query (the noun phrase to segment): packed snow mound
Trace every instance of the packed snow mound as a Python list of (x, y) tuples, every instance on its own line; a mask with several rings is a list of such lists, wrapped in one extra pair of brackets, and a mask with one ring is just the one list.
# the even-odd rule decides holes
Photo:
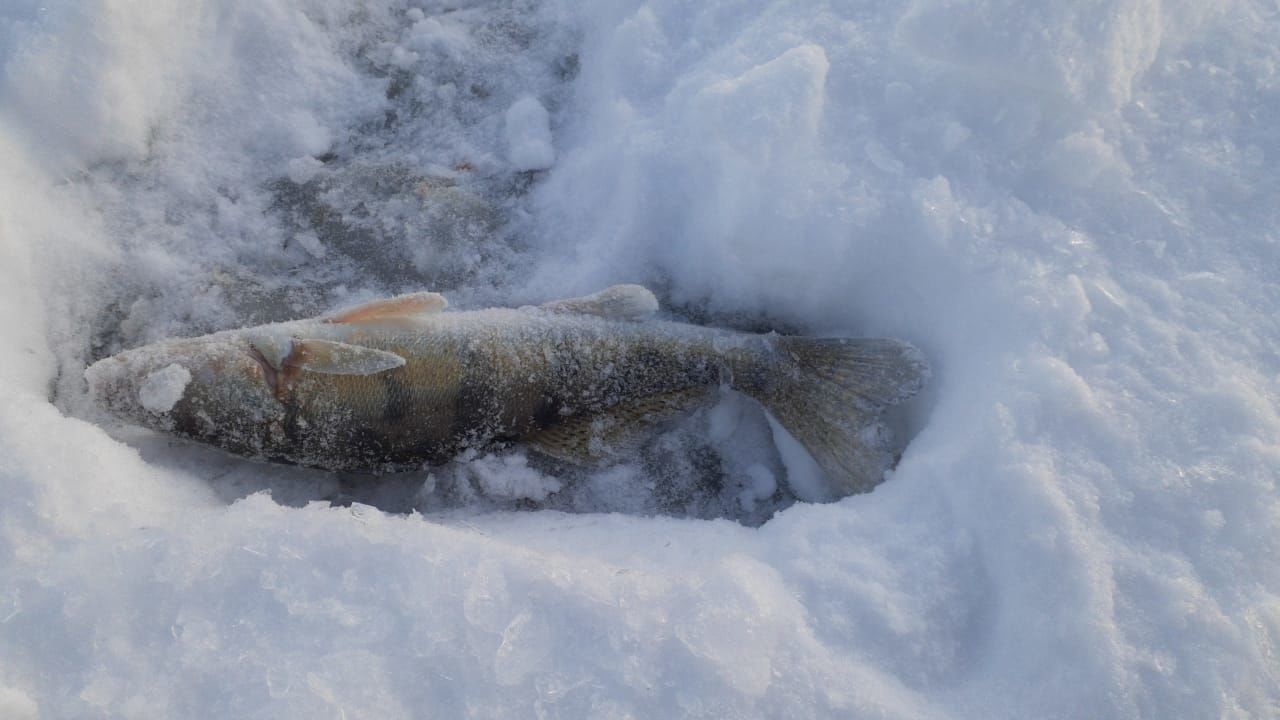
[[(1280, 703), (1280, 493), (1280, 268), (1278, 16), (1259, 4), (1204, 5), (1117, 0), (1089, 4), (916, 1), (904, 5), (740, 0), (571, 3), (299, 0), (212, 4), (11, 2), (0, 19), (0, 493), (0, 714), (6, 717), (641, 716), (850, 717), (1268, 717)], [(519, 305), (590, 293), (617, 283), (645, 283), (677, 317), (747, 328), (904, 338), (922, 348), (936, 371), (931, 385), (890, 422), (909, 445), (876, 491), (825, 505), (806, 493), (804, 461), (750, 401), (731, 393), (655, 441), (638, 460), (574, 478), (519, 454), (476, 457), (421, 473), (370, 480), (242, 461), (110, 421), (89, 404), (81, 373), (91, 360), (147, 341), (318, 313), (396, 291), (442, 290), (454, 306)], [(157, 381), (157, 407), (179, 385)]]

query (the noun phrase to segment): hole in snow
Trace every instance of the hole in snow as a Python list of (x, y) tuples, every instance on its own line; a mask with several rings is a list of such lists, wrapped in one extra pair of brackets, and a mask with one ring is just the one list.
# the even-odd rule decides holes
[[(98, 284), (77, 300), (79, 335), (63, 345), (56, 401), (63, 410), (101, 423), (154, 464), (202, 477), (227, 502), (264, 490), (286, 506), (316, 501), (369, 504), (391, 512), (449, 513), (539, 509), (729, 519), (756, 526), (806, 494), (787, 479), (788, 463), (777, 449), (768, 419), (755, 403), (732, 391), (677, 423), (624, 463), (596, 471), (568, 469), (514, 447), (411, 473), (382, 476), (345, 474), (258, 463), (122, 425), (90, 407), (79, 371), (95, 359), (158, 340), (304, 317), (377, 296), (426, 289), (445, 292), (457, 307), (505, 304), (535, 266), (548, 261), (527, 238), (537, 206), (528, 197), (559, 157), (555, 133), (578, 63), (573, 33), (536, 14), (498, 12), (453, 16), (444, 25), (407, 17), (404, 24), (364, 28), (381, 41), (354, 43), (350, 60), (377, 99), (361, 117), (338, 114), (346, 127), (324, 127), (322, 109), (298, 110), (296, 128), (277, 129), (307, 139), (290, 157), (273, 157), (254, 136), (192, 170), (182, 158), (203, 153), (202, 138), (224, 141), (231, 129), (201, 116), (174, 119), (186, 132), (160, 133), (147, 162), (103, 164), (76, 181), (106, 219), (114, 250)], [(753, 331), (801, 332), (772, 317), (725, 314), (694, 303), (667, 308), (687, 321)], [(172, 403), (181, 377), (166, 377), (153, 388), (156, 408)], [(908, 434), (913, 426), (910, 409), (888, 419)]]

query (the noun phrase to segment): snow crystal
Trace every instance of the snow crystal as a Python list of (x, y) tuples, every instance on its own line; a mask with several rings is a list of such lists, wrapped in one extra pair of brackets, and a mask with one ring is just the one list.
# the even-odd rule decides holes
[(186, 387), (192, 377), (189, 371), (184, 367), (175, 363), (150, 373), (138, 388), (139, 403), (149, 411), (155, 413), (169, 412), (182, 397)]

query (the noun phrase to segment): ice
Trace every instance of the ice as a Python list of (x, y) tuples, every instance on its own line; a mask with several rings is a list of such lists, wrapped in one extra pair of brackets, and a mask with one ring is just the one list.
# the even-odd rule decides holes
[(826, 502), (832, 499), (829, 489), (831, 484), (824, 478), (823, 472), (816, 462), (793, 436), (771, 416), (767, 416), (772, 434), (772, 439), (778, 450), (782, 462), (786, 470), (786, 479), (788, 485), (798, 498), (807, 502)]
[(525, 96), (516, 101), (507, 111), (505, 117), (504, 135), (506, 140), (508, 159), (516, 170), (546, 170), (554, 164), (555, 153), (552, 143), (552, 133), (549, 125), (550, 119), (548, 112), (538, 100), (531, 96)]
[[(1269, 717), (1280, 703), (1280, 503), (1279, 204), (1280, 17), (1259, 3), (1096, 2), (854, 3), (735, 0), (568, 3), (306, 0), (218, 3), (16, 2), (0, 10), (0, 610), (0, 717), (761, 717), (1000, 718)], [(82, 376), (88, 362), (149, 341), (320, 313), (402, 291), (440, 290), (455, 307), (537, 304), (636, 282), (655, 290), (666, 316), (762, 331), (899, 337), (919, 345), (936, 371), (923, 393), (885, 421), (903, 441), (896, 467), (873, 493), (822, 503), (806, 493), (800, 460), (755, 404), (733, 393), (662, 434), (635, 460), (599, 470), (547, 467), (517, 449), (394, 477), (343, 476), (241, 460), (116, 422), (90, 404)]]
[(139, 387), (139, 401), (143, 408), (154, 413), (169, 412), (182, 397), (186, 387), (192, 377), (190, 372), (183, 366), (176, 364), (171, 364), (149, 374)]
[[(759, 501), (768, 499), (777, 491), (778, 485), (777, 479), (769, 468), (759, 463), (750, 465), (745, 471), (745, 475), (751, 480), (750, 484), (740, 495), (740, 501), (745, 509), (753, 509)], [(788, 479), (793, 479), (794, 475), (789, 472)]]

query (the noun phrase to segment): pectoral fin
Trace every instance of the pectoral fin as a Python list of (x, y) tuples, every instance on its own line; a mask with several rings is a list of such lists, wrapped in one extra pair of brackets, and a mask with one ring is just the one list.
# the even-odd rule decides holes
[(343, 311), (337, 314), (324, 318), (325, 323), (355, 323), (411, 320), (415, 318), (440, 312), (447, 307), (447, 301), (440, 293), (428, 292), (420, 292), (372, 301)]
[(636, 453), (644, 443), (666, 424), (708, 402), (716, 389), (709, 387), (696, 387), (649, 397), (618, 405), (596, 414), (570, 417), (552, 426), (522, 438), (535, 451), (567, 463), (587, 467), (602, 467)]
[(543, 304), (541, 308), (554, 312), (579, 313), (614, 319), (639, 320), (652, 316), (659, 308), (658, 301), (651, 291), (640, 285), (630, 284), (612, 286), (596, 293), (580, 297), (557, 300)]
[(406, 361), (400, 355), (382, 350), (332, 341), (312, 339), (294, 340), (291, 351), (284, 361), (285, 367), (326, 374), (345, 375), (369, 375), (403, 366)]

